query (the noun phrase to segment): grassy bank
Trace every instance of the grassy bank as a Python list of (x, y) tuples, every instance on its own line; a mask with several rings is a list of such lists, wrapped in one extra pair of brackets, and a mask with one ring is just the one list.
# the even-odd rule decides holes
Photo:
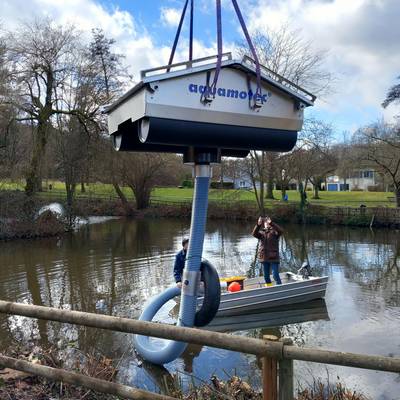
[[(307, 192), (309, 203), (315, 205), (322, 205), (332, 207), (359, 207), (363, 204), (369, 207), (395, 207), (394, 194), (387, 192), (336, 192), (320, 191), (320, 199), (312, 199), (312, 191)], [(152, 191), (152, 199), (154, 202), (173, 203), (191, 202), (194, 190), (190, 188), (158, 187)], [(240, 201), (244, 202), (255, 203), (255, 196), (253, 191), (243, 190), (232, 190), (210, 189), (209, 196), (210, 201), (221, 203), (237, 202)], [(85, 186), (85, 192), (81, 192), (77, 187), (77, 198), (84, 198), (115, 199), (117, 196), (112, 185), (96, 183)], [(55, 199), (66, 198), (64, 183), (57, 181), (46, 181), (45, 186), (45, 190), (38, 195), (44, 198)], [(0, 190), (19, 190), (23, 191), (25, 182), (0, 182)], [(287, 192), (290, 203), (300, 203), (299, 192), (291, 190)], [(266, 200), (267, 207), (281, 203), (281, 192), (276, 190), (274, 192), (275, 200)], [(128, 188), (124, 187), (122, 190), (129, 200), (134, 200), (132, 191)], [(52, 189), (49, 189), (50, 184)]]
[[(278, 222), (310, 224), (340, 225), (362, 227), (400, 227), (400, 209), (383, 207), (328, 207), (311, 203), (301, 212), (299, 204), (295, 202), (282, 202), (276, 201), (268, 203), (266, 213)], [(53, 201), (65, 203), (65, 198), (60, 197), (52, 198), (36, 197), (33, 205), (29, 204), (30, 213), (26, 209), (26, 197), (23, 192), (10, 191), (0, 192), (0, 239), (31, 238), (58, 235), (66, 230), (65, 225), (47, 215), (38, 220), (34, 217), (41, 206)], [(153, 200), (151, 205), (148, 209), (139, 211), (132, 209), (128, 214), (119, 199), (91, 196), (78, 196), (74, 203), (73, 215), (82, 217), (93, 216), (123, 216), (161, 218), (190, 218), (192, 205), (191, 199), (186, 201), (181, 198), (177, 201), (172, 201), (163, 197), (158, 200)], [(253, 221), (260, 215), (255, 201), (231, 200), (227, 201), (211, 200), (208, 209), (208, 219), (249, 220)]]

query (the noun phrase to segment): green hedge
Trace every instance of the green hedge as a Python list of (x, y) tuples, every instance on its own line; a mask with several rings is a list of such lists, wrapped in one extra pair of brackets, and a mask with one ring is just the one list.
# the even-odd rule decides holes
[(181, 186), (185, 188), (193, 188), (193, 181), (189, 179), (184, 180), (182, 181), (182, 185)]
[(210, 187), (213, 189), (234, 189), (234, 183), (232, 182), (226, 182), (220, 183), (222, 182), (213, 181), (212, 183), (211, 181)]

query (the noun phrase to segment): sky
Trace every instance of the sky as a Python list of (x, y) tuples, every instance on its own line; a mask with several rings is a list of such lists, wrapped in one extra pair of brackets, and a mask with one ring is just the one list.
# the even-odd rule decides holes
[[(396, 78), (400, 75), (400, 0), (238, 0), (250, 32), (274, 29), (286, 25), (311, 42), (313, 50), (326, 52), (324, 67), (336, 76), (331, 92), (318, 99), (314, 107), (306, 110), (307, 115), (315, 117), (332, 124), (339, 140), (344, 132), (353, 133), (358, 127), (372, 123), (383, 118), (389, 122), (399, 113), (399, 106), (391, 106), (385, 110), (380, 106), (389, 88), (398, 82)], [(89, 41), (91, 28), (103, 28), (107, 36), (116, 39), (115, 51), (124, 55), (131, 74), (138, 80), (140, 70), (162, 65), (167, 63), (182, 9), (185, 0), (0, 0), (0, 25), (3, 30), (13, 30), (22, 22), (45, 16), (49, 17), (59, 24), (73, 23)], [(215, 0), (194, 0), (195, 7), (194, 44), (194, 58), (216, 54)], [(230, 0), (223, 0), (223, 25), (224, 51), (231, 51), (244, 39)], [(188, 21), (185, 22), (175, 61), (185, 61), (188, 57)]]

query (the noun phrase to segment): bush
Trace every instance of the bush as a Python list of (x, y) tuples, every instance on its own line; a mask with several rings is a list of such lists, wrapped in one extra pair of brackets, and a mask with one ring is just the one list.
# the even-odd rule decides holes
[(213, 189), (234, 189), (234, 183), (232, 182), (222, 182), (213, 181), (212, 183), (211, 181), (210, 187)]
[(346, 217), (343, 219), (343, 223), (344, 225), (362, 227), (367, 227), (369, 226), (371, 221), (371, 216), (361, 215), (359, 216), (352, 216)]
[(384, 191), (380, 189), (383, 189), (378, 185), (372, 185), (367, 187), (368, 192), (377, 192)]
[(183, 180), (181, 186), (184, 188), (193, 188), (193, 181), (189, 179), (185, 179), (187, 180)]

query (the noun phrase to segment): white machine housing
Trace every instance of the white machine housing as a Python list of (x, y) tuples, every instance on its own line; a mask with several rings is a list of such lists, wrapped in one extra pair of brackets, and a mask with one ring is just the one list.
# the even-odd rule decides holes
[(229, 52), (223, 55), (222, 66), (215, 89), (206, 100), (203, 93), (211, 86), (217, 64), (214, 56), (187, 62), (141, 71), (142, 80), (122, 97), (107, 109), (109, 133), (113, 136), (114, 145), (117, 150), (134, 151), (158, 151), (185, 153), (189, 148), (218, 149), (223, 155), (244, 156), (251, 150), (290, 151), (297, 141), (297, 132), (302, 129), (304, 108), (313, 105), (315, 96), (265, 67), (261, 67), (261, 96), (255, 97), (257, 82), (255, 62), (246, 56), (241, 60), (233, 60)]

